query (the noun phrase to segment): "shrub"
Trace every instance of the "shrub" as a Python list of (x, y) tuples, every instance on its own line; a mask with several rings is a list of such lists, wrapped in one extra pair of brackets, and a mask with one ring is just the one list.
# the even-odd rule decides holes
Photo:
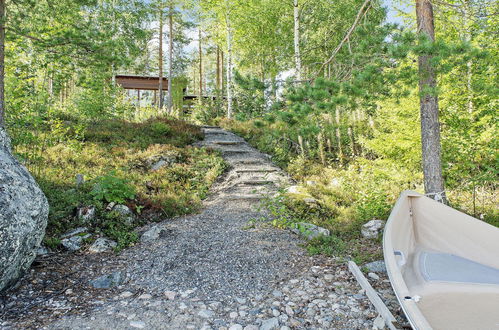
[(98, 177), (94, 181), (94, 185), (93, 189), (91, 193), (95, 200), (100, 201), (104, 201), (109, 203), (114, 202), (114, 203), (123, 204), (127, 200), (134, 199), (136, 194), (134, 186), (128, 184), (126, 180), (120, 178), (115, 176), (115, 172), (111, 172), (110, 174)]

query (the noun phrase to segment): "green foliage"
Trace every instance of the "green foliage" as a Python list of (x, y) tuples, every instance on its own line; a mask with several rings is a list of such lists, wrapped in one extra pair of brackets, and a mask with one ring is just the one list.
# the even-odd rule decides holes
[[(118, 241), (118, 250), (137, 241), (137, 235), (134, 231), (136, 226), (168, 216), (182, 215), (198, 210), (211, 185), (224, 170), (225, 164), (217, 153), (187, 146), (193, 142), (202, 138), (203, 134), (200, 129), (183, 121), (164, 118), (151, 118), (144, 122), (137, 123), (120, 120), (105, 120), (87, 124), (82, 132), (83, 140), (79, 140), (78, 144), (68, 144), (66, 139), (45, 146), (37, 158), (30, 158), (30, 167), (37, 181), (49, 200), (50, 209), (46, 243), (54, 246), (58, 245), (57, 237), (68, 230), (83, 225), (91, 227), (95, 233), (102, 234)], [(75, 216), (76, 207), (95, 205), (97, 217), (92, 223), (82, 223)], [(137, 212), (136, 220), (132, 223), (125, 217), (116, 212), (106, 211), (109, 202), (128, 205), (132, 210)], [(172, 163), (156, 171), (151, 171), (151, 166), (160, 159), (167, 159)], [(77, 187), (75, 181), (75, 174), (81, 174), (86, 178), (85, 183)], [(25, 154), (25, 144), (19, 144), (14, 147), (17, 154)], [(64, 127), (74, 127), (74, 121), (64, 124)], [(76, 120), (65, 115), (63, 121)], [(48, 127), (39, 126), (45, 129), (49, 132)]]
[(128, 200), (134, 199), (136, 194), (134, 187), (127, 183), (127, 181), (121, 178), (115, 177), (115, 172), (110, 172), (112, 173), (102, 176), (98, 177), (94, 179), (94, 186), (91, 192), (91, 196), (97, 201), (102, 201), (110, 203), (112, 202), (120, 204), (124, 203)]

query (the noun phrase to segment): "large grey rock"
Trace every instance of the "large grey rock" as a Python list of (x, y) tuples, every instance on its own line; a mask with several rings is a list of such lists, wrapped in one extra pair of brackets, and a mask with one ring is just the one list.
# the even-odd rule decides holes
[(0, 126), (0, 292), (12, 285), (27, 271), (36, 256), (36, 252), (44, 236), (49, 209), (47, 199), (29, 172), (13, 156), (10, 150), (10, 141), (4, 129)]

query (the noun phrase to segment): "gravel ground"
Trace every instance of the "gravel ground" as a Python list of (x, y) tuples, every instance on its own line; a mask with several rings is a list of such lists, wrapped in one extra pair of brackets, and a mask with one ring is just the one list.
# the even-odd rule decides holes
[[(89, 329), (216, 329), (224, 330), (251, 329), (372, 329), (377, 315), (366, 296), (341, 261), (318, 256), (307, 256), (300, 244), (304, 242), (291, 232), (263, 226), (248, 226), (249, 221), (267, 216), (264, 211), (256, 209), (262, 196), (275, 193), (278, 188), (290, 183), (290, 179), (271, 162), (268, 156), (252, 148), (241, 138), (217, 128), (205, 129), (206, 137), (199, 145), (220, 150), (230, 166), (229, 171), (216, 184), (201, 213), (169, 220), (143, 228), (144, 231), (154, 228), (162, 233), (157, 239), (128, 249), (119, 255), (103, 254), (99, 256), (73, 255), (60, 262), (59, 276), (65, 274), (63, 284), (55, 285), (56, 281), (43, 284), (43, 274), (32, 272), (21, 283), (18, 289), (0, 301), (0, 328)], [(372, 280), (375, 287), (398, 318), (400, 311), (385, 275), (379, 272)], [(119, 286), (111, 289), (93, 289), (87, 281), (118, 270), (125, 279)], [(28, 297), (49, 288), (50, 296), (36, 298), (31, 306), (24, 301)]]

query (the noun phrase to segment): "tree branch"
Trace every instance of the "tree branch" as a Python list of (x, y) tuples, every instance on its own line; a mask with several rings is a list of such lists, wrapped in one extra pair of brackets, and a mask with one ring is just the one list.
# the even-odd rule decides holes
[(371, 0), (365, 0), (358, 13), (354, 22), (350, 28), (347, 32), (343, 39), (334, 50), (332, 54), (328, 60), (324, 62), (316, 73), (316, 77), (324, 68), (327, 65), (332, 61), (344, 44), (350, 37), (353, 32), (359, 21), (363, 16), (362, 14)]

